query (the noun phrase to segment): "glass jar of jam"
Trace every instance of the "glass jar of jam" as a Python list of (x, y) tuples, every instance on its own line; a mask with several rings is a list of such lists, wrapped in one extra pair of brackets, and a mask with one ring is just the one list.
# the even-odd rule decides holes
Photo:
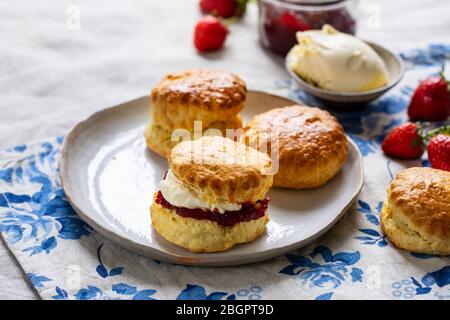
[(354, 13), (357, 4), (357, 0), (340, 0), (336, 1), (328, 0), (259, 0), (259, 32), (262, 45), (277, 54), (284, 55), (297, 43), (295, 35), (297, 31), (304, 31), (310, 29), (321, 29), (324, 24), (330, 24), (339, 31), (351, 34), (355, 34), (356, 28), (356, 21)]

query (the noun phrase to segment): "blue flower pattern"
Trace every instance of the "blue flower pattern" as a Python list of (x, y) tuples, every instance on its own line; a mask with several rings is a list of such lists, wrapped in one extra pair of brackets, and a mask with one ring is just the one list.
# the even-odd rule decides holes
[[(353, 267), (360, 259), (360, 252), (340, 252), (335, 254), (328, 248), (324, 246), (318, 246), (307, 256), (303, 256), (292, 254), (285, 255), (289, 261), (291, 263), (278, 272), (285, 274), (298, 277), (302, 285), (307, 285), (308, 288), (320, 287), (319, 288), (335, 289), (348, 279), (352, 282), (362, 282), (363, 272), (359, 267)], [(318, 261), (319, 256), (324, 263)]]
[(316, 297), (314, 300), (331, 300), (332, 296), (333, 296), (333, 292), (329, 292), (322, 294)]
[(79, 289), (71, 298), (67, 291), (63, 289), (58, 286), (55, 287), (55, 295), (52, 296), (52, 299), (57, 300), (66, 300), (70, 299), (79, 300), (147, 300), (155, 300), (153, 296), (156, 292), (156, 290), (148, 289), (142, 290), (138, 290), (137, 287), (133, 286), (123, 283), (116, 283), (111, 286), (110, 293), (106, 293), (100, 288), (96, 286), (90, 285), (84, 288)]
[(250, 286), (250, 287), (237, 290), (235, 293), (231, 293), (219, 291), (215, 291), (208, 294), (203, 286), (199, 285), (187, 284), (185, 288), (180, 292), (176, 299), (179, 300), (233, 300), (240, 299), (257, 300), (262, 299), (263, 288), (259, 286)]
[(113, 268), (108, 271), (108, 270), (103, 263), (101, 257), (101, 250), (103, 246), (103, 244), (98, 247), (97, 252), (97, 256), (99, 263), (98, 267), (97, 265), (96, 271), (100, 277), (105, 278), (112, 277), (114, 276), (121, 275), (123, 270), (123, 267), (117, 267)]
[[(22, 250), (28, 252), (31, 256), (43, 253), (49, 254), (57, 246), (58, 240), (78, 240), (83, 236), (88, 236), (92, 229), (78, 217), (65, 198), (64, 192), (57, 176), (57, 166), (56, 159), (62, 139), (56, 139), (56, 146), (48, 142), (42, 143), (39, 152), (23, 159), (19, 164), (13, 164), (9, 167), (2, 168), (0, 172), (0, 179), (9, 185), (18, 184), (22, 185), (27, 183), (35, 185), (38, 191), (31, 194), (17, 194), (9, 192), (0, 192), (0, 209), (2, 213), (0, 221), (0, 231), (10, 243), (22, 242), (31, 244)], [(26, 150), (25, 145), (10, 150), (21, 153)], [(47, 172), (52, 172), (51, 177)]]
[(30, 281), (34, 287), (41, 288), (45, 287), (45, 282), (51, 281), (52, 280), (44, 276), (39, 275), (32, 273), (28, 273), (27, 276)]
[[(23, 252), (31, 258), (54, 254), (57, 247), (91, 236), (92, 229), (79, 218), (67, 202), (58, 177), (57, 158), (63, 138), (59, 137), (54, 140), (40, 144), (37, 152), (28, 145), (22, 145), (6, 150), (8, 154), (16, 156), (15, 161), (0, 161), (0, 232), (10, 247)], [(371, 204), (359, 198), (356, 211), (363, 216), (364, 225), (358, 228), (354, 237), (362, 245), (361, 250), (335, 251), (324, 245), (317, 245), (309, 254), (303, 255), (293, 253), (286, 255), (289, 264), (272, 271), (282, 277), (291, 276), (306, 289), (317, 289), (322, 292), (312, 295), (315, 300), (329, 300), (336, 297), (344, 283), (355, 286), (362, 285), (365, 277), (361, 264), (362, 248), (368, 246), (377, 250), (387, 247), (387, 241), (381, 231), (379, 218), (382, 202)], [(82, 270), (104, 282), (84, 284), (74, 290), (69, 290), (49, 277), (37, 272), (27, 272), (28, 279), (38, 291), (51, 289), (51, 298), (56, 300), (77, 299), (81, 300), (100, 299), (129, 299), (150, 300), (158, 298), (159, 292), (156, 288), (142, 288), (131, 283), (127, 274), (132, 271), (122, 266), (109, 266), (102, 260), (102, 250), (108, 250), (103, 244), (97, 247), (98, 264), (91, 270)], [(371, 103), (357, 112), (347, 113), (332, 112), (343, 125), (346, 132), (355, 142), (364, 156), (380, 153), (380, 144), (389, 130), (404, 120), (404, 113), (414, 89), (412, 85), (405, 85), (395, 92)], [(393, 298), (406, 299), (421, 297), (440, 299), (450, 299), (450, 265), (423, 273), (420, 277), (411, 276), (392, 282), (391, 289)], [(173, 297), (177, 299), (231, 300), (238, 299), (262, 299), (264, 290), (263, 286), (253, 284), (237, 290), (212, 290), (198, 283), (185, 283)], [(409, 69), (422, 68), (437, 67), (450, 58), (450, 45), (434, 44), (425, 49), (416, 49), (401, 54)], [(296, 87), (292, 80), (279, 80), (275, 85), (275, 90), (287, 90), (289, 97), (313, 105), (321, 106), (320, 102)], [(410, 253), (410, 258), (425, 262), (444, 258), (430, 255)], [(389, 159), (386, 167), (392, 177)], [(422, 159), (422, 165), (429, 166), (428, 160)], [(33, 188), (20, 188), (31, 184)], [(165, 264), (155, 260), (157, 266)]]
[(450, 59), (450, 45), (444, 44), (431, 44), (426, 48), (419, 48), (408, 51), (400, 54), (404, 61), (407, 62), (410, 67), (425, 66), (442, 65), (445, 61)]
[[(376, 230), (372, 228), (362, 228), (358, 230), (364, 235), (356, 236), (355, 239), (361, 240), (363, 244), (370, 245), (376, 245), (379, 247), (384, 247), (388, 244), (386, 240), (386, 236), (381, 234), (381, 230)], [(379, 216), (384, 202), (379, 202), (373, 211), (369, 204), (361, 200), (358, 200), (358, 205), (357, 211), (363, 214), (369, 223), (374, 226), (378, 228), (380, 224)]]
[(405, 279), (392, 283), (392, 296), (396, 298), (406, 299), (410, 299), (416, 296), (426, 295), (431, 293), (434, 286), (441, 288), (447, 287), (446, 293), (436, 292), (434, 294), (437, 299), (450, 299), (450, 266), (447, 266), (432, 272), (428, 272), (419, 280), (413, 277)]
[[(152, 289), (148, 289), (138, 290), (137, 286), (133, 286), (123, 282), (117, 282), (119, 283), (112, 284), (110, 292), (105, 292), (97, 286), (91, 285), (81, 288), (71, 297), (69, 295), (67, 291), (58, 286), (55, 287), (55, 295), (51, 296), (53, 300), (66, 300), (71, 298), (78, 300), (92, 300), (96, 299), (109, 300), (129, 299), (130, 300), (156, 300), (153, 296), (157, 291)], [(107, 266), (104, 265), (101, 258), (101, 251), (104, 245), (102, 243), (97, 250), (97, 256), (99, 264), (96, 268), (97, 275), (102, 278), (106, 278), (121, 275), (124, 268), (120, 267), (111, 268), (109, 272)], [(52, 280), (42, 276), (32, 275), (35, 280), (30, 279), (32, 281), (52, 281)]]
[(207, 295), (205, 288), (199, 285), (187, 284), (186, 288), (182, 290), (176, 299), (179, 300), (220, 300), (224, 298), (227, 300), (235, 300), (236, 296), (233, 294), (229, 294), (226, 292), (213, 292)]

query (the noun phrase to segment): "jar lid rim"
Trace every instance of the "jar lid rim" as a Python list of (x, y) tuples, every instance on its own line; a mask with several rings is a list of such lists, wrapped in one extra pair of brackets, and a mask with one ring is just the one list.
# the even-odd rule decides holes
[(314, 5), (331, 4), (332, 4), (345, 1), (346, 0), (280, 0), (278, 1), (283, 2), (293, 4)]
[(265, 0), (262, 2), (271, 2), (278, 5), (288, 7), (293, 7), (291, 8), (304, 6), (305, 7), (310, 7), (312, 10), (314, 7), (318, 8), (322, 6), (330, 6), (339, 5), (344, 2), (349, 1), (347, 0)]

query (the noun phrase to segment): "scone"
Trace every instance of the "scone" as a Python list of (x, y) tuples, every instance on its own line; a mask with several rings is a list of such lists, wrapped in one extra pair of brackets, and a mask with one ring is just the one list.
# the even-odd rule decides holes
[(441, 255), (450, 255), (450, 172), (437, 169), (421, 167), (415, 167), (404, 170), (397, 175), (387, 189), (387, 200), (384, 204), (381, 214), (381, 223), (382, 229), (392, 243), (398, 247), (414, 252)]
[(273, 156), (274, 142), (278, 141), (278, 152), (279, 166), (278, 171), (274, 176), (274, 186), (300, 189), (317, 187), (323, 185), (339, 172), (347, 157), (348, 142), (342, 127), (331, 114), (318, 108), (296, 105), (273, 109), (256, 116), (244, 127), (245, 133), (243, 137), (246, 144), (260, 149), (261, 137), (266, 137), (269, 143), (266, 149), (269, 155)]
[(173, 148), (168, 159), (170, 168), (160, 184), (160, 190), (156, 192), (150, 209), (152, 224), (155, 230), (163, 237), (170, 242), (194, 252), (215, 252), (228, 250), (236, 244), (252, 241), (262, 234), (269, 219), (267, 211), (269, 199), (266, 195), (273, 182), (273, 177), (266, 172), (270, 172), (270, 158), (265, 154), (232, 140), (216, 136), (206, 136), (196, 140), (182, 142)]
[(233, 129), (242, 128), (242, 119), (239, 113), (243, 109), (246, 96), (246, 86), (243, 80), (237, 76), (228, 72), (207, 70), (192, 70), (168, 75), (152, 90), (151, 97), (152, 102), (151, 115), (151, 122), (145, 130), (145, 137), (148, 148), (165, 157), (169, 155), (171, 148), (176, 145), (179, 141), (172, 141), (172, 134), (175, 129), (185, 129), (193, 135), (195, 121), (201, 121), (201, 131), (213, 128), (219, 129), (224, 135), (226, 129)]

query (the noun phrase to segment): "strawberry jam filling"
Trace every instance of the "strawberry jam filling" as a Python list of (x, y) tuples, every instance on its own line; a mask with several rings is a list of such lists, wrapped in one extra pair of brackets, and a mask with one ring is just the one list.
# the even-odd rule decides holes
[(191, 218), (202, 220), (203, 219), (214, 221), (223, 226), (232, 226), (238, 223), (258, 219), (264, 216), (266, 209), (267, 209), (270, 198), (266, 196), (265, 198), (254, 203), (244, 203), (239, 211), (226, 211), (222, 214), (215, 210), (192, 209), (174, 206), (167, 201), (159, 190), (155, 200), (156, 203), (167, 209), (173, 210), (182, 217)]

